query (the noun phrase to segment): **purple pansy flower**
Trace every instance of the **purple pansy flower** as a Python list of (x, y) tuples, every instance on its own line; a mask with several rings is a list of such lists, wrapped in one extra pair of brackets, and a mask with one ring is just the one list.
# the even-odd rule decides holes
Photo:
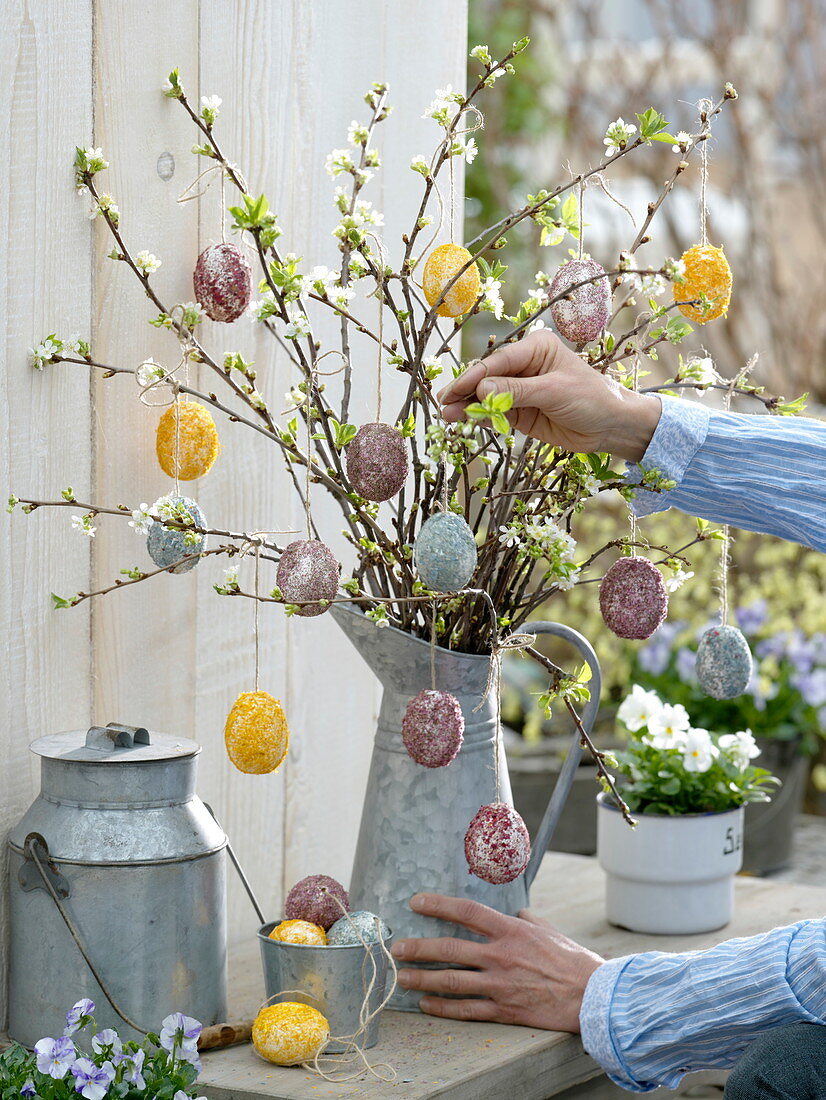
[(753, 635), (766, 623), (768, 615), (768, 604), (766, 599), (762, 597), (754, 600), (750, 605), (736, 609), (737, 622), (740, 629), (745, 635)]
[(138, 1088), (145, 1088), (145, 1081), (142, 1075), (142, 1070), (146, 1054), (142, 1048), (124, 1060), (128, 1067), (125, 1071), (124, 1080), (134, 1085)]
[(203, 1027), (200, 1022), (181, 1013), (173, 1013), (163, 1020), (160, 1035), (160, 1043), (163, 1048), (171, 1051), (175, 1045), (180, 1049), (192, 1050), (197, 1049), (197, 1043)]
[(682, 647), (678, 652), (676, 658), (676, 667), (678, 675), (683, 682), (688, 683), (695, 683), (697, 678), (696, 675), (696, 652), (688, 647)]
[(120, 1054), (122, 1050), (122, 1043), (115, 1029), (107, 1028), (96, 1034), (92, 1040), (92, 1046), (94, 1051), (100, 1054), (102, 1053), (110, 1057)]
[(33, 1081), (30, 1077), (21, 1088), (19, 1095), (29, 1097), (36, 1095), (36, 1089)]
[(64, 1030), (64, 1036), (71, 1036), (78, 1030), (85, 1026), (95, 1009), (95, 1003), (91, 1000), (87, 998), (78, 1001), (69, 1011), (66, 1016), (66, 1027)]
[(75, 1046), (69, 1038), (63, 1037), (58, 1039), (46, 1038), (39, 1040), (35, 1045), (35, 1052), (37, 1056), (37, 1067), (40, 1072), (56, 1079), (62, 1079), (74, 1063), (77, 1056)]
[(114, 1079), (116, 1072), (112, 1063), (108, 1061), (104, 1062), (102, 1066), (98, 1066), (88, 1058), (82, 1056), (71, 1067), (72, 1073), (76, 1079), (74, 1090), (88, 1100), (104, 1100), (109, 1086)]

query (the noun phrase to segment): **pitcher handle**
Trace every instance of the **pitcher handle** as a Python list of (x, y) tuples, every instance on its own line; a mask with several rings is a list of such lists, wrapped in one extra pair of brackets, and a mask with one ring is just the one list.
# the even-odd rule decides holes
[[(542, 820), (533, 841), (531, 857), (525, 872), (526, 885), (529, 889), (538, 870), (560, 818), (572, 786), (583, 751), (579, 731), (575, 729), (572, 741), (558, 777)], [(590, 736), (598, 711), (601, 688), (601, 671), (598, 659), (592, 646), (580, 632), (562, 624), (545, 621), (527, 623), (522, 629), (525, 633), (553, 635), (569, 642), (585, 660), (591, 671), (590, 696), (582, 715), (582, 725)]]

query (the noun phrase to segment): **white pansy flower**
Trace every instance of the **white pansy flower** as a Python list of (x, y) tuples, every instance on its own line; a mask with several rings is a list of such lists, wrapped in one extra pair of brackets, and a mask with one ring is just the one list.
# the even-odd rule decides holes
[(656, 693), (644, 689), (639, 685), (634, 685), (629, 695), (624, 699), (617, 712), (617, 716), (630, 732), (636, 732), (645, 727), (649, 727), (651, 720), (662, 710), (663, 705)]
[(135, 257), (135, 263), (138, 268), (146, 274), (151, 274), (158, 270), (162, 263), (156, 256), (147, 250), (140, 250)]
[(664, 704), (656, 714), (652, 716), (648, 724), (648, 732), (644, 739), (655, 748), (662, 749), (682, 748), (688, 731), (690, 727), (690, 719), (685, 707), (680, 704)]
[(725, 734), (718, 739), (720, 750), (739, 768), (744, 769), (748, 767), (751, 760), (760, 755), (760, 751), (750, 729), (732, 734)]
[(683, 765), (686, 771), (700, 773), (708, 771), (714, 760), (717, 751), (711, 739), (709, 732), (702, 729), (690, 728), (685, 735), (683, 747)]
[(139, 534), (147, 534), (152, 525), (153, 520), (148, 503), (141, 503), (138, 509), (132, 510), (132, 519), (128, 520), (128, 525), (134, 529)]
[(677, 571), (664, 578), (666, 589), (669, 593), (676, 591), (687, 581), (691, 579), (695, 575), (693, 571), (686, 571), (680, 568)]

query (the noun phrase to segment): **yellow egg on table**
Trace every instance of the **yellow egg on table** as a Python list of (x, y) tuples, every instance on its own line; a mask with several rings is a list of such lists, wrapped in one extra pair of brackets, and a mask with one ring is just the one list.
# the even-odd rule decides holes
[(164, 472), (171, 477), (176, 476), (176, 431), (177, 435), (178, 479), (185, 481), (194, 480), (208, 473), (220, 450), (218, 433), (212, 416), (208, 409), (196, 402), (176, 401), (162, 415), (157, 428), (156, 449), (158, 460)]
[[(732, 287), (732, 273), (722, 249), (711, 245), (696, 245), (686, 251), (681, 258), (685, 266), (685, 277), (682, 283), (674, 285), (674, 300), (683, 315), (696, 322), (702, 324), (726, 314), (729, 305)], [(703, 308), (702, 297), (710, 304)]]
[(273, 772), (279, 767), (287, 753), (289, 738), (289, 729), (280, 701), (263, 691), (240, 693), (233, 706), (225, 724), (225, 747), (230, 760), (240, 771), (250, 774), (263, 774)]
[(261, 1009), (253, 1023), (252, 1032), (253, 1045), (258, 1054), (276, 1065), (288, 1066), (311, 1062), (327, 1043), (330, 1033), (328, 1021), (319, 1011), (305, 1004), (294, 1002), (284, 1002)]
[[(422, 286), (428, 304), (433, 307), (456, 275), (471, 259), (471, 254), (465, 247), (452, 243), (438, 246), (428, 257), (423, 270)], [(478, 267), (474, 261), (448, 289), (436, 312), (441, 316), (456, 317), (469, 312), (479, 298), (481, 291), (481, 282)]]
[(319, 926), (308, 921), (299, 919), (283, 921), (271, 931), (268, 938), (282, 942), (307, 946), (326, 946), (328, 942), (325, 930)]

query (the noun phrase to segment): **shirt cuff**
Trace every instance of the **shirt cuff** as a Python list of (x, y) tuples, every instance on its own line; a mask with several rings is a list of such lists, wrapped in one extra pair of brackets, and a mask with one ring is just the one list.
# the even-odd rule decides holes
[[(697, 403), (658, 394), (662, 407), (660, 419), (647, 449), (639, 464), (626, 466), (628, 484), (640, 484), (642, 472), (657, 469), (663, 478), (675, 481), (678, 488), (691, 462), (706, 439), (709, 427), (710, 413), (705, 407)], [(666, 510), (671, 506), (670, 492), (653, 492), (639, 488), (631, 505), (633, 513), (639, 517)]]
[(658, 1086), (652, 1083), (641, 1083), (636, 1080), (615, 1045), (611, 1032), (611, 1009), (615, 987), (625, 967), (635, 956), (631, 955), (605, 962), (593, 972), (586, 987), (580, 1011), (580, 1027), (582, 1044), (587, 1053), (600, 1064), (612, 1081), (627, 1090), (641, 1092), (650, 1091)]

